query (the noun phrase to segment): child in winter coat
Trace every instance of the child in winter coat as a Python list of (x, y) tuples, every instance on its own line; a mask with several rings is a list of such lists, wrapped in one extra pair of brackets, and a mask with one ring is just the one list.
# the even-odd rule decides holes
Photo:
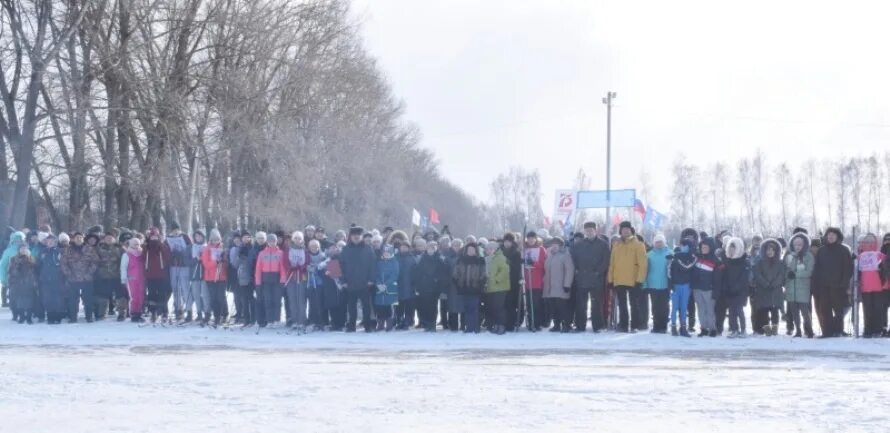
[(306, 285), (308, 278), (309, 254), (306, 247), (304, 234), (298, 230), (291, 234), (290, 242), (284, 252), (284, 266), (286, 275), (285, 286), (289, 322), (288, 325), (300, 330), (304, 330), (307, 323), (307, 294)]
[(393, 305), (398, 304), (398, 284), (400, 269), (399, 262), (395, 259), (394, 248), (391, 244), (387, 244), (382, 247), (381, 259), (377, 263), (377, 290), (374, 299), (374, 305), (377, 318), (377, 331), (385, 330), (390, 332), (395, 325), (393, 318)]
[(880, 337), (887, 327), (887, 312), (886, 297), (887, 293), (884, 289), (884, 284), (881, 278), (881, 271), (880, 267), (885, 258), (884, 254), (878, 250), (878, 240), (876, 235), (868, 232), (859, 242), (858, 268), (860, 289), (862, 294), (864, 317), (864, 338)]
[(9, 262), (8, 275), (10, 287), (9, 292), (12, 304), (16, 310), (14, 314), (18, 317), (18, 323), (25, 323), (32, 324), (32, 312), (37, 292), (36, 269), (36, 262), (30, 254), (30, 248), (26, 245), (21, 245), (17, 255), (12, 258)]
[(269, 325), (276, 327), (281, 317), (281, 301), (283, 294), (283, 288), (287, 280), (287, 273), (284, 262), (286, 259), (282, 251), (278, 246), (278, 237), (274, 234), (267, 234), (266, 239), (266, 247), (258, 254), (254, 272), (254, 283), (256, 288), (258, 308), (263, 308), (263, 314), (258, 316), (258, 326), (263, 327)]
[(736, 338), (745, 336), (746, 321), (743, 309), (747, 303), (750, 283), (750, 263), (744, 248), (744, 241), (737, 237), (731, 237), (728, 241), (725, 248), (726, 260), (723, 266), (723, 279), (721, 293), (725, 300), (729, 309), (729, 323), (731, 332), (730, 337)]
[(759, 257), (753, 266), (754, 290), (752, 297), (752, 306), (757, 305), (754, 314), (757, 323), (763, 323), (762, 329), (753, 329), (754, 333), (769, 336), (776, 336), (778, 331), (779, 309), (783, 302), (783, 290), (786, 274), (786, 267), (781, 258), (781, 244), (774, 239), (768, 239), (760, 244)]
[(326, 260), (326, 254), (322, 251), (320, 241), (313, 239), (308, 242), (308, 260), (306, 290), (309, 303), (309, 322), (316, 331), (323, 330), (328, 323), (328, 319), (325, 314), (323, 282), (319, 270), (320, 264)]
[(140, 238), (129, 238), (127, 245), (127, 250), (122, 254), (120, 267), (121, 283), (127, 287), (129, 294), (129, 309), (132, 322), (143, 322), (142, 315), (144, 303), (146, 286), (145, 285), (145, 257), (144, 259)]
[(332, 331), (342, 331), (345, 325), (345, 299), (341, 286), (342, 271), (339, 260), (340, 250), (345, 244), (341, 242), (330, 244), (326, 252), (326, 257), (318, 266), (318, 273), (321, 278), (323, 305), (323, 315), (329, 324)]
[(789, 240), (790, 252), (786, 256), (784, 260), (787, 279), (785, 285), (785, 299), (788, 305), (788, 310), (787, 314), (791, 317), (793, 325), (796, 329), (794, 336), (798, 338), (802, 336), (802, 328), (808, 338), (813, 338), (811, 299), (811, 275), (813, 274), (815, 259), (810, 247), (810, 237), (804, 233), (797, 233)]
[[(671, 294), (671, 334), (675, 336), (691, 337), (686, 327), (686, 320), (688, 303), (691, 287), (693, 269), (697, 264), (697, 259), (692, 251), (692, 241), (684, 239), (681, 243), (680, 248), (671, 261), (670, 274), (670, 278), (673, 285), (673, 290)], [(680, 328), (678, 333), (677, 326), (678, 320), (680, 323)], [(704, 333), (704, 324), (702, 324), (702, 332)]]
[(485, 261), (479, 253), (478, 246), (474, 243), (468, 243), (463, 249), (454, 268), (452, 277), (456, 288), (462, 299), (465, 317), (465, 333), (480, 333), (479, 307), (480, 301), (486, 282), (486, 270)]
[(192, 319), (192, 306), (195, 306), (196, 314), (195, 318), (199, 323), (204, 323), (205, 316), (208, 321), (212, 311), (210, 300), (210, 294), (204, 279), (204, 269), (201, 260), (203, 256), (203, 252), (206, 246), (204, 232), (200, 230), (196, 230), (192, 237), (193, 242), (191, 246), (190, 257), (190, 299), (187, 299), (185, 322), (190, 322)]

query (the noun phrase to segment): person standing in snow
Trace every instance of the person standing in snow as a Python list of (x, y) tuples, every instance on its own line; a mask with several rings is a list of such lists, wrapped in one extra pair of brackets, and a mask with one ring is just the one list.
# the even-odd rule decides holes
[[(883, 260), (880, 265), (880, 279), (883, 285), (882, 285), (885, 297), (885, 301), (888, 308), (890, 308), (890, 233), (886, 233), (883, 237), (882, 244), (880, 250), (883, 255)], [(890, 337), (890, 330), (889, 332), (886, 326), (881, 333), (882, 337)]]
[(756, 305), (756, 310), (752, 315), (752, 327), (755, 334), (771, 336), (778, 335), (779, 309), (784, 300), (783, 289), (786, 279), (786, 267), (781, 258), (781, 244), (774, 239), (768, 239), (760, 244), (759, 258), (753, 261), (753, 275), (754, 287), (751, 298), (752, 310)]
[(114, 294), (119, 290), (120, 282), (119, 273), (120, 269), (121, 247), (117, 244), (115, 236), (111, 233), (105, 233), (102, 240), (95, 248), (98, 261), (94, 294), (96, 307), (96, 319), (99, 320), (103, 319), (109, 310), (109, 304)]
[(816, 299), (821, 313), (820, 318), (825, 322), (821, 324), (823, 338), (839, 337), (843, 335), (843, 326), (845, 310), (848, 305), (848, 296), (850, 281), (853, 274), (853, 260), (850, 249), (843, 244), (844, 237), (839, 228), (827, 228), (824, 241), (815, 258), (814, 272), (811, 281), (813, 294)]
[(435, 332), (438, 300), (441, 293), (441, 284), (439, 280), (442, 276), (443, 262), (438, 253), (438, 243), (435, 241), (425, 242), (426, 249), (420, 258), (414, 270), (412, 282), (418, 294), (417, 305), (420, 324), (423, 329), (428, 332)]
[(464, 333), (480, 333), (480, 324), (479, 314), (480, 298), (484, 290), (486, 281), (486, 268), (485, 261), (479, 253), (477, 243), (468, 243), (463, 248), (454, 268), (452, 276), (454, 284), (463, 304), (463, 309), (465, 328)]
[(12, 301), (11, 304), (16, 310), (14, 314), (18, 317), (18, 324), (27, 323), (32, 325), (32, 312), (37, 292), (36, 270), (37, 266), (35, 259), (31, 255), (29, 245), (24, 244), (19, 247), (18, 254), (9, 260), (8, 274), (9, 284), (10, 282), (9, 294)]
[[(671, 335), (676, 336), (691, 337), (686, 322), (688, 303), (688, 298), (690, 294), (695, 268), (698, 263), (698, 259), (693, 253), (693, 247), (690, 239), (683, 239), (678, 250), (673, 256), (670, 266), (669, 277), (672, 285), (670, 323), (671, 321)], [(702, 321), (702, 331), (704, 334), (704, 321)], [(678, 321), (680, 326), (679, 331), (677, 328)]]
[[(257, 291), (258, 309), (262, 308), (263, 314), (258, 316), (258, 323), (260, 327), (276, 327), (281, 319), (281, 303), (283, 288), (287, 278), (284, 262), (286, 258), (278, 245), (278, 237), (274, 233), (263, 236), (267, 244), (257, 256), (254, 272), (254, 283)], [(263, 306), (258, 305), (262, 299)], [(258, 233), (257, 240), (261, 238)]]
[(70, 323), (76, 323), (79, 310), (79, 301), (82, 300), (84, 307), (87, 322), (93, 322), (95, 315), (95, 304), (93, 296), (94, 277), (98, 263), (98, 257), (93, 248), (85, 244), (84, 236), (80, 233), (75, 233), (71, 244), (65, 251), (61, 259), (62, 270), (66, 278), (68, 290), (67, 302)]
[(492, 240), (489, 244), (493, 250), (491, 253), (486, 255), (487, 267), (487, 282), (485, 290), (485, 296), (486, 308), (489, 315), (488, 322), (491, 332), (500, 335), (506, 333), (506, 322), (507, 318), (506, 309), (506, 298), (510, 296), (511, 284), (511, 271), (502, 247), (498, 247), (498, 243)]
[(750, 263), (744, 248), (744, 241), (736, 237), (730, 237), (726, 245), (726, 259), (723, 265), (723, 278), (721, 294), (724, 298), (729, 309), (729, 322), (731, 333), (730, 337), (743, 337), (746, 333), (746, 321), (744, 313), (744, 308), (747, 303), (751, 275)]
[(624, 220), (619, 226), (620, 241), (616, 243), (612, 250), (608, 278), (608, 282), (613, 285), (618, 299), (619, 321), (617, 325), (618, 332), (626, 332), (643, 328), (648, 319), (641, 316), (642, 312), (639, 304), (632, 301), (629, 313), (627, 303), (642, 296), (642, 287), (647, 274), (647, 261), (645, 247), (636, 237), (630, 222)]
[(370, 296), (376, 285), (376, 257), (372, 247), (362, 241), (363, 229), (357, 226), (349, 229), (349, 242), (343, 249), (340, 255), (340, 263), (342, 268), (344, 289), (346, 294), (347, 316), (346, 332), (355, 332), (357, 320), (358, 304), (362, 305), (363, 317), (362, 324), (366, 332), (373, 332), (375, 327), (371, 317), (372, 305)]
[(588, 307), (590, 310), (590, 318), (592, 330), (596, 333), (605, 328), (605, 324), (602, 313), (605, 296), (606, 275), (608, 271), (610, 259), (610, 252), (609, 245), (597, 236), (595, 222), (585, 222), (584, 227), (584, 238), (574, 242), (571, 248), (571, 253), (576, 272), (575, 281), (576, 290), (574, 304), (574, 319), (576, 332), (585, 332), (588, 315)]
[(324, 303), (324, 315), (330, 326), (331, 331), (343, 331), (346, 320), (345, 296), (342, 289), (342, 269), (339, 261), (341, 248), (345, 247), (345, 243), (331, 243), (326, 251), (326, 257), (318, 266), (322, 286)]
[(185, 304), (188, 297), (190, 280), (189, 256), (192, 242), (188, 235), (181, 232), (179, 224), (173, 221), (170, 226), (170, 231), (166, 237), (165, 241), (166, 245), (170, 252), (169, 276), (173, 295), (174, 315), (177, 322), (183, 320), (184, 312), (186, 308)]
[(544, 319), (545, 315), (544, 306), (542, 301), (544, 280), (544, 267), (547, 257), (547, 253), (545, 249), (538, 244), (538, 237), (535, 232), (531, 231), (526, 234), (522, 263), (523, 267), (523, 281), (525, 285), (525, 299), (527, 315), (526, 319), (530, 330), (535, 331), (539, 331), (544, 324)]
[(168, 305), (172, 293), (170, 285), (170, 276), (169, 272), (172, 258), (169, 247), (162, 240), (160, 232), (156, 227), (151, 227), (148, 231), (144, 252), (146, 284), (147, 288), (147, 295), (146, 299), (152, 323), (160, 316), (165, 321), (168, 317)]
[(393, 246), (389, 244), (385, 244), (382, 248), (381, 259), (377, 263), (377, 279), (376, 292), (374, 298), (375, 313), (377, 318), (377, 331), (385, 330), (388, 332), (394, 328), (395, 322), (393, 319), (393, 305), (398, 303), (399, 291), (398, 285), (400, 270), (399, 262), (395, 257), (395, 250)]
[[(669, 268), (671, 264), (672, 251), (666, 246), (666, 238), (662, 233), (654, 236), (653, 247), (647, 254), (647, 275), (645, 285), (645, 290), (651, 299), (653, 323), (652, 332), (663, 334), (667, 332), (667, 327), (670, 311), (670, 303), (671, 291), (669, 287)], [(680, 321), (685, 325), (685, 315), (680, 317)], [(688, 285), (688, 280), (684, 283)]]
[[(210, 304), (214, 319), (214, 324), (218, 326), (226, 320), (226, 308), (227, 302), (226, 295), (226, 291), (228, 276), (228, 252), (225, 248), (222, 242), (222, 238), (218, 230), (214, 229), (210, 232), (208, 245), (203, 249), (201, 261), (204, 272), (204, 279), (210, 298)], [(209, 317), (204, 316), (203, 326), (209, 323)]]
[(290, 241), (284, 252), (284, 264), (286, 275), (285, 286), (289, 321), (288, 325), (303, 331), (307, 324), (307, 294), (306, 287), (309, 262), (309, 254), (306, 248), (304, 234), (299, 231), (294, 231), (291, 236)]
[(321, 250), (321, 245), (319, 241), (315, 239), (311, 239), (308, 243), (308, 260), (306, 290), (308, 299), (309, 321), (315, 331), (323, 330), (329, 323), (328, 317), (325, 313), (324, 299), (323, 280), (320, 274), (319, 267), (326, 259), (325, 253)]
[(190, 285), (189, 294), (185, 306), (186, 314), (184, 318), (185, 323), (193, 321), (192, 311), (194, 305), (196, 314), (195, 317), (199, 323), (205, 323), (205, 317), (208, 321), (212, 311), (210, 300), (210, 294), (204, 279), (204, 269), (201, 261), (205, 247), (205, 235), (203, 231), (196, 229), (192, 236), (193, 243), (190, 248), (189, 257), (189, 271)]
[(575, 277), (575, 267), (571, 256), (565, 247), (565, 243), (561, 237), (554, 237), (549, 241), (550, 245), (549, 255), (546, 256), (543, 275), (543, 298), (549, 305), (549, 311), (553, 312), (554, 325), (549, 331), (567, 333), (572, 331), (571, 324), (574, 310), (569, 303), (572, 285)]
[(415, 289), (413, 284), (414, 270), (417, 260), (412, 252), (411, 245), (406, 242), (400, 243), (397, 258), (399, 265), (399, 276), (398, 287), (399, 297), (398, 304), (396, 308), (397, 330), (407, 330), (415, 326), (416, 296)]
[(61, 265), (62, 250), (57, 246), (57, 240), (54, 235), (48, 234), (45, 240), (45, 245), (40, 254), (38, 261), (38, 282), (41, 303), (46, 315), (47, 324), (59, 324), (63, 318), (67, 316), (67, 307), (65, 301), (65, 283)]
[(145, 263), (145, 259), (141, 244), (142, 244), (139, 238), (134, 237), (127, 240), (127, 250), (122, 254), (120, 267), (121, 283), (127, 287), (129, 298), (129, 310), (132, 322), (138, 323), (143, 322), (142, 315), (146, 292)]
[(13, 231), (9, 236), (9, 240), (0, 259), (0, 286), (2, 286), (3, 307), (9, 306), (13, 313), (13, 320), (19, 319), (17, 318), (15, 306), (10, 304), (9, 290), (10, 284), (8, 271), (10, 261), (18, 254), (19, 248), (23, 245), (27, 245), (25, 239), (25, 234), (20, 231)]
[(508, 232), (504, 236), (501, 245), (501, 250), (507, 261), (510, 274), (510, 291), (506, 297), (505, 302), (505, 328), (506, 332), (512, 332), (517, 330), (522, 323), (524, 312), (520, 299), (522, 292), (523, 257), (519, 247), (516, 242), (516, 234)]
[(887, 326), (887, 312), (886, 293), (881, 276), (881, 265), (885, 259), (884, 255), (878, 248), (878, 240), (876, 235), (871, 232), (862, 237), (858, 244), (859, 248), (858, 261), (858, 276), (859, 288), (862, 294), (862, 300), (864, 316), (864, 338), (879, 338)]
[(798, 338), (802, 336), (802, 329), (808, 338), (813, 338), (811, 298), (811, 277), (813, 273), (815, 260), (810, 248), (810, 237), (805, 233), (796, 233), (789, 241), (789, 251), (784, 260), (786, 273), (785, 292), (785, 300), (787, 304), (787, 313), (791, 319), (795, 331), (794, 336)]

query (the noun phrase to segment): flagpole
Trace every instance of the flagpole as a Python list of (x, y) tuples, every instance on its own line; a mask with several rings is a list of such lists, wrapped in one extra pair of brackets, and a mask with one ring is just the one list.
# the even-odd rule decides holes
[(606, 167), (606, 184), (607, 202), (606, 213), (607, 235), (610, 231), (611, 227), (611, 221), (610, 217), (611, 209), (611, 199), (610, 195), (611, 189), (611, 117), (612, 101), (616, 98), (617, 94), (614, 92), (611, 91), (607, 92), (607, 96), (602, 99), (603, 103), (607, 105), (607, 144)]

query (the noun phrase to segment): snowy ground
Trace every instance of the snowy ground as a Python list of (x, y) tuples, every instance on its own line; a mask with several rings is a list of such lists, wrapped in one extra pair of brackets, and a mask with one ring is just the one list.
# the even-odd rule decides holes
[(784, 337), (731, 340), (724, 338), (685, 339), (645, 334), (556, 335), (548, 333), (498, 336), (411, 332), (380, 334), (318, 333), (300, 336), (196, 328), (139, 328), (133, 324), (111, 322), (55, 326), (14, 324), (0, 311), (0, 416), (3, 432), (183, 431), (264, 432), (272, 431), (417, 432), (494, 431), (708, 432), (887, 431), (890, 419), (885, 403), (890, 399), (890, 340), (803, 340)]

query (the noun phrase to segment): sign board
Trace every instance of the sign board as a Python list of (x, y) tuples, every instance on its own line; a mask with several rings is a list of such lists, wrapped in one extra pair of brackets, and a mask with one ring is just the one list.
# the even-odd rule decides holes
[(558, 222), (566, 223), (566, 219), (576, 207), (576, 191), (569, 189), (563, 189), (561, 190), (556, 190), (555, 197), (555, 207), (554, 216)]
[(609, 207), (614, 208), (630, 208), (634, 207), (636, 199), (635, 189), (623, 189), (621, 190), (612, 190), (608, 192), (604, 190), (598, 191), (578, 191), (576, 195), (576, 207), (579, 209), (596, 208), (605, 208)]

